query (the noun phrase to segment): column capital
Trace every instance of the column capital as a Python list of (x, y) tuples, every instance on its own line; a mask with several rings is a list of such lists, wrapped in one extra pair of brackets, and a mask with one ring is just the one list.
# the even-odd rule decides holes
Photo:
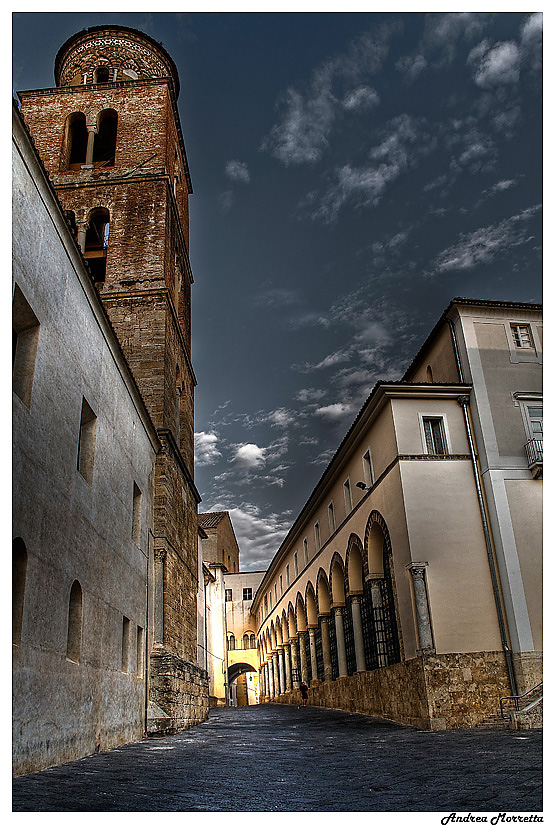
[(165, 560), (167, 553), (166, 549), (154, 549), (154, 561), (157, 562), (162, 562)]

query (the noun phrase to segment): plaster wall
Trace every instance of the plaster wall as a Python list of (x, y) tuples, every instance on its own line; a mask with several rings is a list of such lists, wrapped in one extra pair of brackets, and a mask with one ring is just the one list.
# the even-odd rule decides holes
[[(13, 530), (26, 544), (28, 557), (21, 639), (13, 648), (14, 708), (14, 771), (19, 774), (71, 760), (142, 737), (145, 721), (148, 562), (153, 509), (153, 473), (156, 437), (89, 279), (76, 252), (74, 242), (17, 118), (13, 159), (14, 278), (41, 323), (30, 407), (13, 394)], [(97, 417), (93, 475), (89, 484), (77, 469), (81, 407), (84, 396)], [(79, 663), (67, 659), (68, 607), (73, 580), (79, 580), (83, 594), (81, 649)], [(141, 491), (140, 535), (136, 544), (132, 539), (134, 482)], [(129, 655), (122, 662), (123, 618), (129, 619)], [(137, 630), (143, 639), (138, 656)]]

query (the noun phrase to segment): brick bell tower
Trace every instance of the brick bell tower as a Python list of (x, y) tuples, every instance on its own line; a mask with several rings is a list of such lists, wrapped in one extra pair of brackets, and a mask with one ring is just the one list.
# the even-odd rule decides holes
[(195, 377), (191, 362), (190, 333), (190, 294), (192, 279), (188, 251), (188, 197), (192, 190), (177, 106), (179, 80), (174, 62), (157, 41), (136, 30), (112, 25), (89, 28), (72, 36), (59, 50), (55, 63), (55, 88), (20, 93), (21, 112), (73, 229), (162, 443), (155, 468), (153, 530), (149, 550), (150, 579), (149, 620), (150, 635), (149, 730), (179, 731), (206, 717), (209, 696), (204, 674), (197, 666), (197, 505), (200, 499), (193, 480), (194, 404)]

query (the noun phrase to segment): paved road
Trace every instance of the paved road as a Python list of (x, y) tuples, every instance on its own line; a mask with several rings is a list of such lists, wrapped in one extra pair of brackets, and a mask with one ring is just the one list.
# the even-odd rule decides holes
[(202, 811), (206, 812), (261, 811), (454, 811), (458, 812), (507, 811), (524, 813), (541, 811), (541, 731), (487, 731), (483, 730), (428, 732), (401, 727), (365, 716), (313, 707), (266, 705), (243, 708), (225, 708), (212, 711), (208, 721), (182, 734), (158, 739), (149, 739), (14, 780), (14, 811), (128, 811), (149, 812)]

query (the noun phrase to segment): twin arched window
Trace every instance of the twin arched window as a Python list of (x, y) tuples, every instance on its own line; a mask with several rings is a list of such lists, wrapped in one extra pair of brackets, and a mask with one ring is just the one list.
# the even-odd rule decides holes
[(112, 109), (104, 109), (98, 116), (96, 130), (88, 131), (85, 116), (82, 112), (74, 112), (67, 118), (65, 144), (62, 161), (62, 169), (78, 171), (84, 165), (91, 165), (97, 168), (109, 167), (115, 165), (115, 158), (118, 116), (116, 111)]
[(246, 633), (243, 637), (243, 649), (245, 650), (252, 649), (256, 649), (256, 639), (255, 634), (250, 634)]

